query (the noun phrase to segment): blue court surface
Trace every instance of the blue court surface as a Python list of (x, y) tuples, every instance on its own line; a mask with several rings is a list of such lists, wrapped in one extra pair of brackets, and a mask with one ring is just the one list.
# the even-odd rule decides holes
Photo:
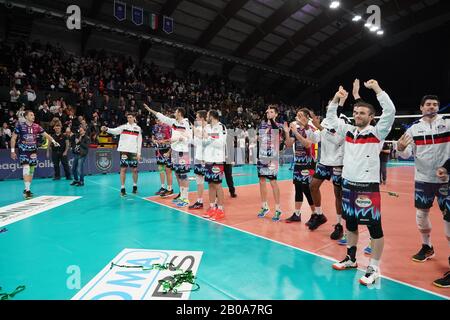
[[(415, 299), (422, 300), (446, 299), (437, 294), (388, 279), (383, 278), (378, 286), (371, 288), (361, 286), (358, 281), (363, 271), (334, 272), (331, 267), (332, 260), (292, 247), (206, 220), (145, 200), (160, 188), (159, 175), (153, 172), (141, 172), (139, 178), (139, 195), (131, 195), (131, 175), (127, 180), (129, 196), (123, 199), (119, 195), (120, 182), (118, 174), (87, 176), (85, 187), (79, 188), (69, 186), (69, 182), (64, 180), (38, 179), (33, 182), (32, 189), (36, 197), (44, 195), (61, 196), (76, 196), (80, 198), (6, 226), (7, 232), (0, 233), (0, 285), (4, 291), (11, 291), (21, 284), (27, 288), (14, 299), (72, 299), (80, 289), (69, 288), (67, 284), (72, 265), (80, 268), (81, 289), (89, 282), (125, 248), (188, 251), (201, 251), (202, 255), (197, 274), (200, 290), (190, 293), (189, 299), (226, 299), (301, 300), (305, 299), (320, 300), (346, 299), (367, 300)], [(0, 186), (0, 208), (22, 201), (23, 181), (1, 181)], [(239, 186), (254, 184), (258, 182), (254, 166), (234, 168), (235, 184)], [(292, 172), (287, 164), (281, 169), (280, 180), (291, 178)], [(195, 182), (191, 180), (190, 191), (195, 190)], [(255, 189), (255, 201), (259, 201), (259, 195)]]

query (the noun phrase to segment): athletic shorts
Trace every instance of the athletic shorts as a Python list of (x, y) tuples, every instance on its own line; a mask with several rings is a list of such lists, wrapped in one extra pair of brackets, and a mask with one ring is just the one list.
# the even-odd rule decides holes
[(258, 177), (261, 178), (261, 177), (265, 178), (269, 180), (277, 180), (277, 176), (278, 172), (279, 164), (278, 160), (258, 160), (257, 163), (257, 169)]
[(449, 193), (448, 188), (448, 183), (430, 183), (415, 181), (415, 208), (420, 209), (429, 209), (432, 207), (435, 197), (437, 198), (438, 204), (441, 211), (445, 211), (446, 201)]
[(120, 167), (124, 168), (128, 167), (133, 168), (137, 168), (138, 165), (137, 154), (133, 153), (125, 152), (120, 152)]
[(342, 182), (342, 189), (343, 193), (342, 198), (342, 205), (343, 217), (346, 221), (348, 225), (374, 225), (381, 224), (381, 198), (379, 190), (379, 183), (359, 183), (353, 182), (343, 179)]
[(206, 171), (206, 167), (205, 165), (200, 163), (196, 163), (194, 166), (194, 173), (197, 175), (205, 176)]
[(19, 154), (19, 161), (20, 165), (25, 165), (27, 164), (31, 166), (36, 166), (37, 164), (37, 152), (35, 151), (20, 151)]
[(205, 164), (205, 181), (209, 183), (222, 183), (222, 181), (224, 173), (224, 165), (222, 164), (217, 164), (213, 163), (213, 164), (209, 163)]
[(190, 172), (190, 160), (189, 153), (187, 152), (174, 152), (173, 150), (172, 155), (172, 166), (176, 174), (186, 174)]
[(298, 183), (306, 185), (308, 185), (311, 183), (313, 175), (314, 175), (314, 169), (311, 168), (311, 165), (307, 165), (295, 164), (293, 174), (293, 184)]
[(321, 180), (331, 180), (333, 184), (334, 185), (340, 187), (342, 183), (342, 172), (343, 166), (326, 166), (319, 163), (318, 163), (316, 167), (315, 175), (312, 177)]
[[(157, 149), (156, 152), (156, 160), (158, 165), (166, 165), (170, 159), (170, 149), (168, 148), (164, 149)], [(168, 151), (169, 152), (169, 156), (165, 156), (165, 155)]]

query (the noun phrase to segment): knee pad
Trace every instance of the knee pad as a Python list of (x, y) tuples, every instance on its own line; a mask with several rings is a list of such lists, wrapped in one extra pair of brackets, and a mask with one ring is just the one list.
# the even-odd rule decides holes
[(158, 165), (158, 172), (160, 173), (164, 173), (165, 171), (165, 166), (163, 165)]
[(369, 226), (368, 227), (369, 233), (372, 239), (380, 239), (384, 236), (381, 224), (375, 224), (377, 225)]
[(33, 175), (35, 171), (36, 166), (32, 165), (30, 167), (30, 175)]
[(204, 183), (204, 176), (200, 175), (196, 175), (196, 181), (197, 185), (205, 184)]
[(424, 232), (430, 232), (432, 227), (431, 222), (429, 218), (429, 209), (417, 209), (416, 212), (416, 220), (419, 231), (420, 230)]
[(27, 176), (31, 175), (31, 170), (29, 165), (23, 165), (23, 175), (25, 176)]

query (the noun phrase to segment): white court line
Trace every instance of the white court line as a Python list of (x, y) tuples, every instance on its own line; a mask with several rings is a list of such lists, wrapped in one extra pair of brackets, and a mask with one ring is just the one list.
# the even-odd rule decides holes
[[(296, 250), (316, 256), (320, 257), (333, 262), (337, 262), (339, 260), (303, 249), (269, 238), (243, 230), (215, 221), (193, 214), (187, 211), (164, 204), (148, 199), (153, 195), (147, 198), (138, 196), (139, 195), (130, 194), (133, 196), (140, 199), (178, 211), (209, 222), (224, 226), (225, 227), (241, 232), (260, 238), (276, 243), (280, 245), (289, 247)], [(450, 297), (442, 295), (420, 287), (386, 276), (382, 275), (380, 277), (396, 282), (423, 292), (443, 298), (450, 301)], [(108, 185), (108, 187), (115, 190), (120, 191), (120, 189), (112, 187)], [(364, 273), (366, 270), (359, 268), (356, 269)], [(104, 185), (90, 180), (89, 181), (100, 185)], [(255, 184), (246, 185), (244, 186), (259, 185), (259, 183)]]

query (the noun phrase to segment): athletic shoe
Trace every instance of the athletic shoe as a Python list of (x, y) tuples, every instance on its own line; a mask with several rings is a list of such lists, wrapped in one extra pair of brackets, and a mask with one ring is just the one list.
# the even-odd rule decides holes
[(258, 218), (263, 218), (270, 212), (269, 208), (261, 208), (261, 209), (257, 215)]
[(206, 218), (210, 218), (215, 215), (216, 209), (217, 208), (213, 207), (211, 209), (211, 207), (206, 211), (207, 212), (203, 214), (202, 217)]
[(365, 275), (359, 279), (360, 284), (368, 286), (366, 285), (369, 285), (374, 284), (376, 280), (380, 277), (380, 273), (379, 270), (375, 270), (372, 266), (368, 266), (367, 270)]
[(126, 192), (125, 188), (121, 188), (121, 196), (124, 197), (127, 195)]
[(81, 187), (79, 186), (84, 186), (84, 182), (82, 182), (81, 181), (75, 186)]
[(272, 221), (277, 222), (279, 222), (280, 221), (280, 217), (282, 213), (281, 210), (276, 210), (274, 216), (272, 217)]
[(180, 198), (176, 204), (177, 207), (185, 207), (189, 206), (189, 201), (188, 199)]
[(196, 201), (193, 205), (189, 206), (189, 209), (195, 210), (196, 209), (203, 209), (203, 203), (201, 203), (197, 201), (197, 203)]
[(334, 230), (330, 237), (333, 240), (337, 240), (342, 238), (343, 236), (343, 226), (339, 223), (335, 225), (334, 226)]
[(343, 246), (347, 245), (347, 237), (345, 233), (340, 240), (337, 241), (338, 245), (342, 245)]
[(232, 193), (229, 195), (233, 198), (236, 198), (237, 197), (236, 193)]
[[(173, 195), (174, 191), (173, 193), (173, 190), (167, 190), (163, 191), (160, 195), (160, 197), (165, 198), (170, 196)], [(179, 193), (178, 198), (180, 195)]]
[(317, 218), (318, 215), (316, 213), (312, 213), (309, 220), (304, 224), (309, 227), (309, 226), (312, 222), (313, 220)]
[(132, 191), (133, 194), (137, 194), (137, 190), (138, 190), (137, 186), (133, 186)]
[(311, 231), (312, 231), (316, 230), (319, 226), (327, 222), (327, 219), (325, 215), (323, 214), (319, 215), (317, 215), (315, 219), (312, 220), (308, 226)]
[(32, 195), (31, 191), (25, 191), (25, 195), (24, 193), (25, 199), (31, 199), (33, 197), (33, 193)]
[(210, 220), (213, 221), (221, 220), (225, 218), (225, 214), (223, 210), (219, 209), (216, 209), (215, 212), (216, 213), (212, 216), (211, 216)]
[(69, 185), (73, 186), (77, 185), (79, 182), (74, 180), (75, 181), (71, 181), (73, 182)]
[(423, 244), (422, 247), (418, 253), (412, 257), (412, 260), (416, 262), (424, 262), (429, 259), (433, 258), (435, 256), (433, 247), (431, 247), (425, 244)]
[(367, 246), (367, 247), (364, 248), (364, 254), (369, 255), (373, 254), (372, 253), (372, 250), (370, 242)]
[(168, 191), (164, 188), (162, 187), (154, 194), (157, 195), (161, 195), (166, 191)]
[(450, 288), (450, 271), (449, 271), (445, 273), (443, 277), (434, 281), (433, 284), (438, 287), (443, 288)]
[(333, 264), (332, 267), (333, 269), (341, 271), (344, 270), (353, 269), (358, 267), (358, 265), (356, 261), (351, 261), (350, 256), (347, 255), (345, 259), (339, 262)]
[(293, 213), (292, 216), (285, 220), (286, 223), (288, 223), (301, 222), (301, 215), (302, 214), (298, 215), (295, 213)]

